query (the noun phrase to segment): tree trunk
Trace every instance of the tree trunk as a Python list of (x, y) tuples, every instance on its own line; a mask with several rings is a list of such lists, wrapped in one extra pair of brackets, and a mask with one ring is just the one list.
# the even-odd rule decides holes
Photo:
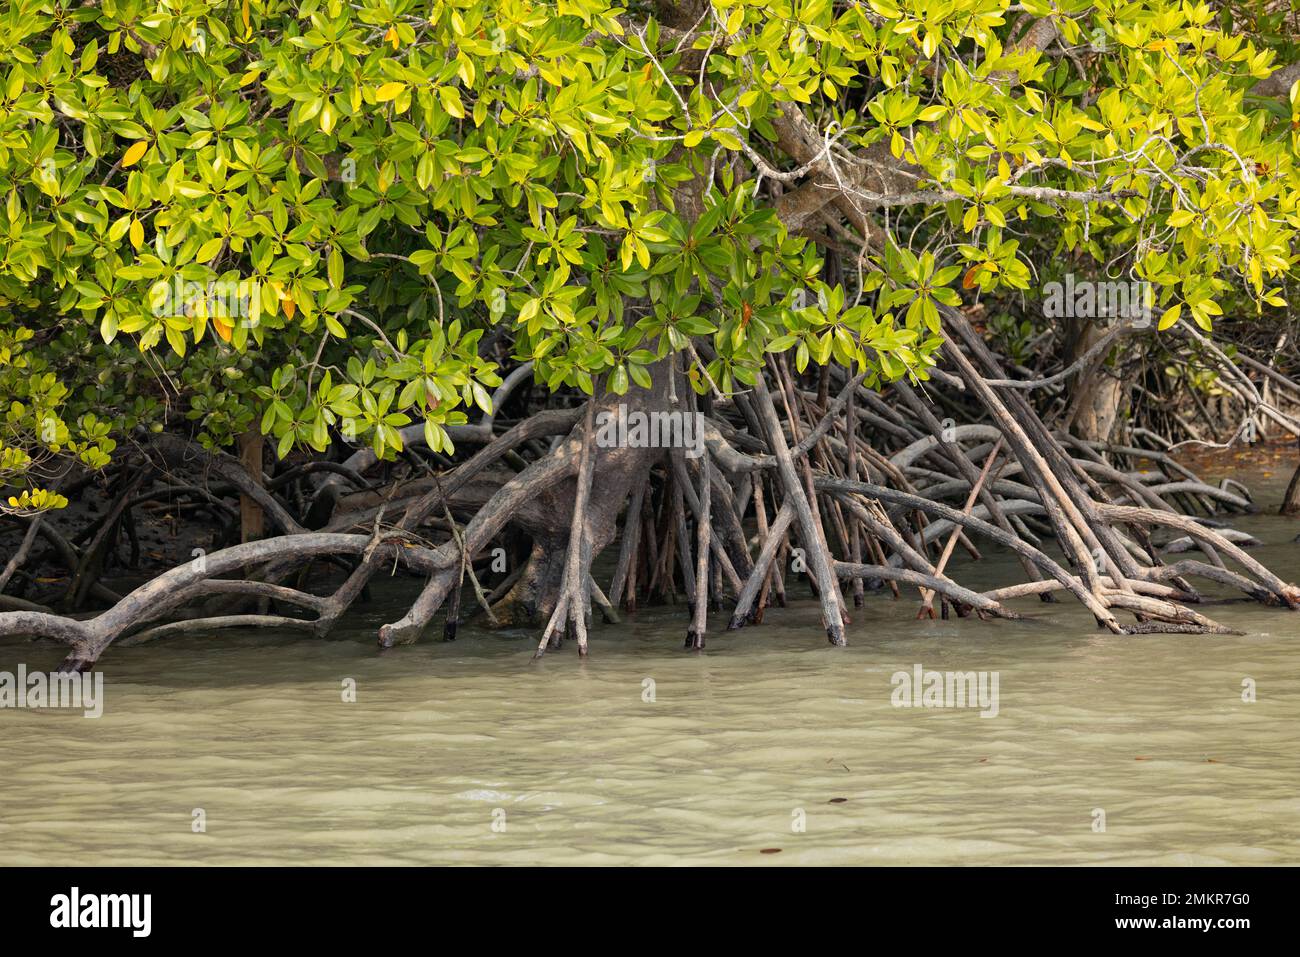
[[(511, 515), (511, 524), (531, 538), (532, 544), (527, 564), (517, 582), (493, 609), (501, 620), (520, 626), (545, 624), (554, 611), (560, 593), (571, 529), (572, 513), (577, 496), (578, 476), (574, 474), (541, 489), (527, 507)], [(647, 486), (650, 469), (665, 457), (665, 448), (607, 446), (593, 441), (594, 477), (586, 505), (585, 519), (591, 539), (588, 566), (617, 537), (619, 517), (634, 488)], [(654, 385), (648, 390), (633, 386), (624, 396), (607, 395), (596, 401), (598, 431), (605, 414), (617, 416), (621, 404), (625, 415), (678, 411), (684, 416), (689, 414), (684, 398), (685, 382), (671, 370), (671, 361), (666, 361), (651, 368)], [(667, 380), (671, 375), (678, 379), (671, 388)]]
[(1295, 515), (1300, 514), (1300, 465), (1299, 463), (1288, 485), (1280, 510), (1281, 515)]
[[(260, 431), (253, 429), (242, 434), (239, 439), (239, 461), (254, 483), (260, 487), (263, 483), (263, 454), (264, 442)], [(250, 542), (261, 538), (264, 534), (264, 514), (259, 504), (247, 495), (240, 495), (240, 520), (241, 542)]]
[[(1074, 395), (1068, 417), (1070, 431), (1085, 441), (1110, 442), (1114, 434), (1121, 408), (1127, 401), (1127, 386), (1104, 352), (1092, 360), (1073, 381)], [(1093, 320), (1077, 321), (1078, 333), (1073, 339), (1073, 345), (1063, 362), (1067, 367), (1080, 359), (1111, 330), (1109, 325)]]

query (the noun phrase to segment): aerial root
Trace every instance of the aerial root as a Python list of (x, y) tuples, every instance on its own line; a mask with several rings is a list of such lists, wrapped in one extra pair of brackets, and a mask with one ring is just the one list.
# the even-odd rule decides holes
[[(382, 483), (352, 465), (294, 466), (260, 483), (235, 460), (166, 439), (151, 451), (162, 459), (133, 480), (118, 473), (106, 512), (81, 537), (62, 534), (47, 515), (26, 519), (17, 550), (0, 569), (0, 633), (47, 637), (68, 645), (67, 669), (91, 668), (107, 647), (237, 627), (281, 628), (325, 636), (379, 573), (399, 568), (425, 580), (404, 616), (379, 628), (380, 647), (415, 641), (442, 610), (446, 638), (481, 609), (487, 613), (524, 575), (519, 566), (487, 585), (475, 570), (525, 506), (562, 482), (575, 489), (553, 603), (546, 603), (536, 655), (557, 649), (567, 634), (586, 657), (592, 607), (609, 623), (647, 603), (685, 601), (690, 610), (685, 647), (703, 649), (710, 605), (728, 602), (728, 631), (761, 623), (770, 605), (782, 606), (797, 587), (812, 590), (828, 640), (843, 645), (849, 605), (864, 607), (868, 590), (916, 600), (917, 615), (1019, 619), (1011, 600), (1070, 594), (1113, 634), (1228, 634), (1230, 630), (1187, 606), (1205, 603), (1193, 580), (1230, 588), (1266, 604), (1300, 610), (1300, 591), (1251, 557), (1211, 515), (1237, 514), (1255, 507), (1238, 484), (1209, 485), (1163, 450), (1083, 440), (1051, 431), (1005, 374), (963, 317), (945, 311), (947, 368), (920, 388), (902, 381), (876, 393), (839, 369), (808, 383), (773, 356), (750, 390), (699, 398), (703, 427), (698, 449), (673, 448), (651, 458), (642, 479), (617, 487), (624, 505), (608, 592), (592, 577), (596, 553), (615, 539), (619, 510), (596, 471), (594, 399), (583, 408), (541, 411), (480, 440), (480, 451), (443, 472)], [(121, 535), (132, 548), (134, 515), (164, 497), (203, 505), (227, 529), (242, 494), (255, 495), (279, 535), (215, 550), (119, 597), (98, 580)], [(1012, 554), (1025, 580), (982, 591), (961, 584), (963, 571), (990, 546)], [(324, 596), (289, 578), (319, 560), (343, 564), (346, 579)], [(70, 582), (63, 596), (27, 596), (37, 561), (60, 563)], [(319, 531), (308, 530), (313, 478), (324, 474), (339, 508)], [(1164, 562), (1157, 538), (1188, 535), (1205, 557)], [(221, 484), (194, 484), (171, 472), (185, 456), (209, 469)], [(71, 614), (82, 601), (112, 604), (91, 618)], [(593, 527), (592, 508), (615, 519)]]
[(591, 534), (587, 519), (587, 504), (590, 497), (595, 458), (593, 447), (595, 443), (594, 400), (589, 400), (586, 406), (578, 471), (578, 483), (570, 530), (567, 554), (558, 602), (542, 634), (535, 656), (540, 658), (548, 648), (557, 646), (567, 617), (576, 638), (579, 657), (588, 656), (587, 626), (591, 594)]

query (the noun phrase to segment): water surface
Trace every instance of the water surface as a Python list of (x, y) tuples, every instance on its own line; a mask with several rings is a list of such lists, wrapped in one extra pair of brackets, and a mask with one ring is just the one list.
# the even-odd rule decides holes
[[(854, 616), (845, 650), (826, 646), (813, 603), (772, 610), (762, 627), (710, 634), (703, 654), (683, 653), (684, 609), (650, 608), (621, 626), (597, 626), (590, 660), (580, 662), (571, 647), (533, 664), (534, 633), (465, 629), (455, 644), (432, 640), (379, 655), (372, 644), (377, 625), (400, 615), (415, 583), (398, 579), (327, 640), (231, 632), (111, 650), (104, 659), (106, 710), (98, 721), (65, 712), (0, 710), (0, 864), (304, 863), (807, 864), (1291, 863), (1300, 858), (1300, 615), (1236, 601), (1203, 609), (1244, 637), (1114, 636), (1100, 631), (1076, 603), (1019, 602), (1028, 622), (917, 621), (915, 592), (898, 602), (877, 594)], [(895, 708), (890, 677), (919, 663), (929, 670), (999, 672), (999, 716), (981, 719), (978, 709)], [(1234, 523), (1267, 542), (1255, 555), (1286, 578), (1300, 579), (1299, 522), (1258, 515)], [(7, 640), (0, 644), (0, 670), (53, 668), (62, 656), (56, 646)], [(959, 581), (985, 588), (1018, 580), (1015, 562), (994, 553), (979, 568), (957, 565)], [(1258, 687), (1254, 704), (1241, 700), (1247, 677)], [(347, 678), (356, 680), (356, 703), (342, 701)], [(193, 833), (194, 809), (202, 809), (207, 832)]]

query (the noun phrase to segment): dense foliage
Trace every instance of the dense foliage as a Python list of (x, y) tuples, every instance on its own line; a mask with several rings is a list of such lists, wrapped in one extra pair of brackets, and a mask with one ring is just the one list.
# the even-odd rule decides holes
[[(537, 379), (552, 389), (647, 386), (654, 363), (677, 353), (700, 391), (751, 385), (767, 351), (791, 351), (800, 370), (810, 361), (861, 365), (876, 381), (924, 375), (942, 335), (939, 307), (1000, 289), (1036, 290), (1041, 267), (1066, 248), (1157, 286), (1162, 328), (1185, 316), (1208, 331), (1234, 289), (1264, 309), (1280, 305), (1296, 259), (1300, 101), (1249, 95), (1278, 65), (1210, 5), (1160, 0), (1129, 2), (966, 0), (713, 0), (662, 28), (651, 13), (598, 0), (359, 0), (90, 0), (7, 0), (0, 27), (0, 483), (14, 486), (13, 508), (59, 504), (40, 490), (68, 451), (100, 468), (126, 435), (189, 420), (208, 445), (225, 445), (250, 428), (272, 435), (282, 456), (295, 446), (323, 450), (340, 434), (391, 456), (402, 425), (423, 420), (433, 449), (452, 447), (444, 428), (489, 405), (503, 362), (533, 358)], [(1049, 24), (1065, 52), (1047, 56), (1010, 25), (1025, 16)], [(833, 279), (822, 271), (826, 248), (849, 251)]]

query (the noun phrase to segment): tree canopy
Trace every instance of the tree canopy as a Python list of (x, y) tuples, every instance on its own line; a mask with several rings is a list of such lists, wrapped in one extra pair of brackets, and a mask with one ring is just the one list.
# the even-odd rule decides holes
[(1296, 259), (1300, 95), (1261, 89), (1279, 65), (1271, 45), (1242, 36), (1226, 7), (1168, 0), (1129, 2), (966, 0), (779, 0), (615, 6), (603, 0), (358, 0), (6, 0), (0, 26), (0, 484), (13, 486), (12, 509), (60, 504), (44, 487), (64, 454), (101, 468), (125, 438), (187, 420), (210, 447), (255, 428), (272, 437), (282, 457), (295, 447), (323, 450), (340, 434), (389, 457), (402, 445), (399, 428), (420, 421), (430, 448), (452, 450), (448, 429), (489, 405), (507, 363), (532, 359), (536, 379), (553, 390), (646, 387), (657, 361), (679, 354), (696, 389), (725, 393), (753, 386), (766, 352), (792, 352), (797, 367), (832, 361), (867, 372), (869, 383), (926, 376), (944, 336), (940, 311), (973, 294), (1037, 290), (1056, 253), (1083, 250), (1102, 266), (1155, 285), (1162, 329), (1184, 318), (1208, 332), (1225, 307), (1281, 308)]

